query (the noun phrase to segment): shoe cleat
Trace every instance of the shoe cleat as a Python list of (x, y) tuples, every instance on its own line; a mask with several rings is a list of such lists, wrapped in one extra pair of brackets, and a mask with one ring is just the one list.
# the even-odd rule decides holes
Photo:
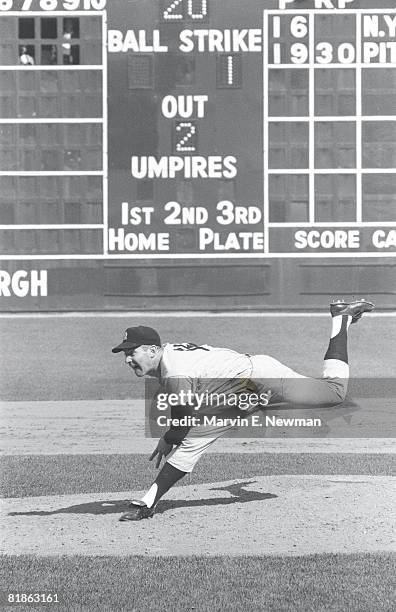
[(336, 300), (330, 304), (330, 312), (332, 317), (337, 316), (344, 315), (352, 317), (352, 323), (356, 323), (362, 316), (366, 312), (372, 312), (375, 307), (372, 303), (365, 300), (366, 299), (361, 299), (350, 302), (348, 302), (341, 300)]
[(138, 501), (133, 501), (129, 503), (130, 510), (122, 515), (119, 520), (120, 522), (129, 521), (138, 521), (143, 519), (152, 518), (155, 513), (155, 507), (148, 508), (144, 502)]

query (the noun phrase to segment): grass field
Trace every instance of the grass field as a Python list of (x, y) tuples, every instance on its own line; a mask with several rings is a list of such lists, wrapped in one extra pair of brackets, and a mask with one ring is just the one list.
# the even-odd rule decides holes
[[(14, 419), (2, 418), (2, 436), (11, 441), (1, 459), (1, 488), (3, 499), (2, 588), (4, 592), (60, 592), (60, 604), (39, 608), (18, 605), (8, 609), (105, 610), (151, 611), (172, 609), (176, 610), (361, 611), (394, 610), (395, 543), (391, 523), (395, 450), (377, 453), (382, 441), (372, 441), (374, 452), (350, 453), (352, 442), (345, 438), (332, 453), (327, 439), (318, 453), (308, 439), (300, 452), (278, 452), (263, 439), (261, 452), (248, 452), (248, 445), (237, 444), (234, 452), (220, 450), (204, 457), (191, 477), (186, 477), (162, 503), (161, 512), (148, 522), (126, 525), (117, 521), (124, 493), (131, 496), (147, 487), (156, 473), (143, 451), (134, 449), (135, 429), (130, 429), (130, 453), (106, 452), (106, 440), (88, 428), (83, 414), (68, 417), (68, 402), (94, 400), (100, 406), (106, 401), (106, 433), (114, 449), (125, 438), (124, 421), (111, 418), (111, 401), (127, 400), (133, 409), (135, 400), (143, 396), (143, 387), (122, 364), (122, 358), (111, 354), (111, 347), (120, 342), (124, 328), (136, 322), (131, 318), (48, 319), (2, 319), (1, 396), (7, 416), (15, 409)], [(196, 341), (257, 353), (268, 353), (306, 374), (320, 375), (320, 363), (326, 347), (330, 323), (324, 318), (296, 318), (152, 319), (137, 322), (158, 327), (164, 341)], [(350, 356), (353, 377), (379, 379), (385, 395), (394, 375), (395, 318), (377, 319), (368, 317), (351, 331)], [(60, 404), (65, 414), (48, 430), (43, 415), (43, 402), (50, 402), (58, 416)], [(96, 454), (80, 452), (72, 441), (83, 438)], [(55, 433), (62, 444), (62, 453), (53, 451)], [(28, 432), (42, 428), (42, 434), (33, 439)], [(24, 440), (34, 452), (22, 453)], [(361, 418), (355, 413), (347, 418)]]
[[(290, 559), (281, 557), (197, 558), (160, 558), (148, 559), (142, 556), (133, 556), (122, 560), (111, 557), (83, 558), (41, 558), (23, 557), (3, 559), (3, 584), (8, 584), (11, 591), (21, 589), (20, 575), (24, 575), (23, 587), (26, 592), (58, 592), (60, 603), (55, 610), (115, 610), (160, 612), (164, 610), (213, 612), (217, 611), (264, 610), (270, 612), (297, 610), (316, 612), (328, 610), (349, 610), (359, 612), (368, 612), (394, 609), (391, 587), (395, 586), (394, 559), (389, 555), (363, 555), (314, 555)], [(18, 609), (32, 610), (32, 607), (18, 605)]]

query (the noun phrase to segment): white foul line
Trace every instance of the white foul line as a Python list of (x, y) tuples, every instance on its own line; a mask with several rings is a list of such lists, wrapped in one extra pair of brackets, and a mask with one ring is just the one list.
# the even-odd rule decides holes
[[(285, 312), (238, 312), (182, 311), (173, 311), (169, 312), (157, 311), (141, 311), (137, 312), (133, 311), (117, 311), (99, 312), (87, 311), (85, 312), (42, 312), (0, 313), (0, 319), (29, 318), (27, 319), (66, 318), (141, 318), (145, 319), (152, 318), (256, 318), (327, 318), (330, 316), (328, 312), (293, 312), (289, 311)], [(384, 318), (391, 318), (396, 317), (396, 311), (381, 312), (370, 313), (365, 317)]]

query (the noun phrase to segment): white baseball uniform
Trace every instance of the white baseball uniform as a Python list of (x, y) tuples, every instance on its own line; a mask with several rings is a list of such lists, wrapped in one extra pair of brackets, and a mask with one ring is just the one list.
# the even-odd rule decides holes
[[(349, 374), (348, 364), (336, 359), (325, 360), (322, 379), (303, 376), (277, 360), (267, 355), (247, 355), (228, 349), (188, 343), (181, 344), (165, 344), (160, 366), (160, 385), (168, 393), (191, 392), (201, 394), (210, 394), (223, 393), (227, 395), (253, 392), (257, 394), (272, 392), (271, 400), (287, 402), (292, 405), (318, 407), (337, 405), (345, 399)], [(167, 460), (171, 465), (184, 472), (191, 472), (200, 457), (217, 438), (234, 427), (230, 425), (222, 426), (192, 427), (184, 440), (172, 451)], [(243, 414), (234, 406), (225, 405), (221, 410), (221, 416), (229, 417)], [(219, 406), (205, 404), (199, 409), (200, 414), (219, 414)]]

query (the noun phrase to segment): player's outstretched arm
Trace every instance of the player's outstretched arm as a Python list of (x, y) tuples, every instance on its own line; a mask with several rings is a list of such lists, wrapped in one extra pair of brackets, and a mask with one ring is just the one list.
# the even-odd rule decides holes
[(151, 455), (149, 460), (152, 461), (157, 456), (156, 464), (156, 468), (159, 468), (161, 463), (162, 459), (169, 455), (173, 448), (173, 444), (166, 442), (164, 438), (161, 438), (158, 443), (157, 446)]
[(170, 428), (159, 441), (157, 446), (150, 457), (150, 461), (157, 456), (156, 468), (159, 468), (162, 458), (166, 457), (171, 451), (174, 446), (178, 446), (184, 440), (191, 428), (190, 426), (183, 426), (178, 424), (183, 417), (190, 417), (193, 413), (193, 407), (186, 405), (182, 405), (180, 406), (171, 407), (171, 415), (172, 423)]

